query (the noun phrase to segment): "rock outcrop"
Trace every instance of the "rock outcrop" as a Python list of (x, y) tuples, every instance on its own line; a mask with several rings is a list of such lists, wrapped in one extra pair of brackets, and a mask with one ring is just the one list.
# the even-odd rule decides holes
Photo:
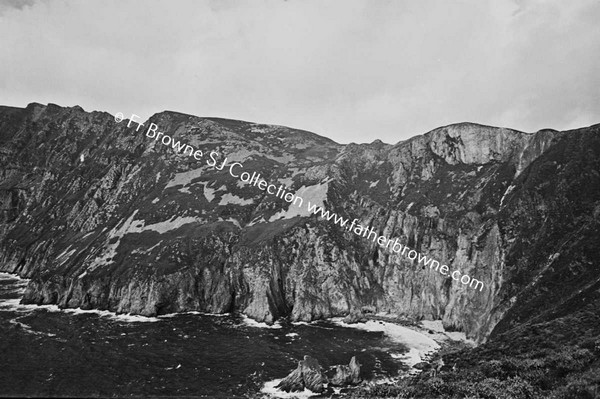
[(320, 393), (324, 391), (327, 380), (318, 361), (310, 356), (304, 356), (304, 360), (299, 361), (297, 369), (295, 369), (275, 387), (287, 392), (295, 392), (302, 391), (306, 388), (316, 393)]
[(412, 367), (419, 370), (428, 370), (432, 368), (431, 364), (428, 362), (419, 362)]
[(352, 384), (358, 384), (360, 381), (360, 364), (357, 360), (355, 356), (353, 356), (348, 366), (344, 365), (337, 365), (335, 369), (335, 375), (330, 379), (330, 384), (334, 386), (344, 386)]
[[(152, 138), (105, 113), (31, 103), (26, 109), (0, 107), (0, 269), (31, 278), (23, 302), (100, 309), (148, 315), (194, 310), (216, 313), (236, 311), (268, 324), (283, 316), (302, 322), (354, 313), (367, 306), (375, 312), (418, 319), (441, 319), (446, 328), (465, 331), (467, 336), (483, 342), (495, 330), (505, 330), (541, 311), (550, 312), (566, 299), (575, 300), (600, 279), (600, 271), (592, 265), (600, 215), (600, 154), (599, 125), (566, 132), (544, 130), (533, 134), (466, 123), (443, 127), (394, 145), (381, 143), (341, 145), (312, 133), (282, 127), (164, 112), (150, 118), (166, 135), (201, 149), (205, 155), (200, 161)], [(219, 161), (239, 162), (243, 168), (315, 204), (388, 237), (396, 237), (411, 248), (484, 283), (484, 290), (475, 289), (400, 255), (386, 251), (373, 242), (238, 179), (205, 163), (211, 151), (219, 152)]]

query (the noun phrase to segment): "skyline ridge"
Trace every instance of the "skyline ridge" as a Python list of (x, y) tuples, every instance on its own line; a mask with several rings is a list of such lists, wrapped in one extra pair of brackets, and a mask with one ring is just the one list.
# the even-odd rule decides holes
[[(225, 121), (245, 123), (254, 125), (285, 128), (300, 132), (312, 134), (328, 140), (338, 145), (345, 146), (350, 144), (361, 145), (366, 145), (380, 142), (386, 145), (393, 146), (406, 142), (418, 137), (427, 135), (445, 128), (467, 125), (502, 130), (509, 130), (518, 133), (532, 135), (544, 131), (565, 132), (574, 131), (586, 128), (590, 128), (600, 124), (600, 122), (585, 126), (581, 126), (571, 129), (561, 130), (550, 127), (543, 128), (535, 131), (522, 131), (511, 127), (488, 125), (480, 122), (466, 121), (457, 122), (439, 126), (425, 132), (415, 134), (403, 140), (400, 140), (394, 143), (388, 143), (379, 138), (375, 138), (371, 141), (367, 142), (355, 142), (341, 143), (326, 135), (313, 131), (286, 125), (259, 122), (240, 119), (227, 118), (218, 116), (201, 116), (178, 111), (168, 110), (164, 110), (153, 114), (143, 122), (147, 122), (156, 117), (165, 114), (176, 114), (206, 120), (211, 120), (218, 123), (218, 120)], [(80, 105), (66, 106), (51, 102), (44, 104), (33, 100), (24, 107), (0, 104), (0, 108), (10, 108), (20, 110), (24, 110), (35, 105), (44, 107), (55, 106), (64, 109), (78, 109), (86, 113), (96, 113), (107, 114), (114, 118), (115, 114), (101, 110), (93, 110), (89, 111), (85, 109)]]

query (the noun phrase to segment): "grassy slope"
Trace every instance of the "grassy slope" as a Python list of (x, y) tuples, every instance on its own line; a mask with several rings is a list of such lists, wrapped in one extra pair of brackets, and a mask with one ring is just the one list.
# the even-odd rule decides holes
[(498, 336), (495, 340), (473, 349), (467, 349), (444, 356), (445, 366), (437, 376), (426, 372), (395, 385), (384, 385), (373, 388), (365, 388), (355, 393), (353, 397), (436, 398), (595, 398), (600, 397), (600, 287), (595, 287), (578, 312), (567, 314), (552, 321), (525, 325)]

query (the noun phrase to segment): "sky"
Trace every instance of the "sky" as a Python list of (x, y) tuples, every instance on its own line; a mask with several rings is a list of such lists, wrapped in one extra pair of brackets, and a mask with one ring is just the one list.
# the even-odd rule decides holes
[(600, 0), (414, 0), (359, 0), (131, 1), (0, 0), (0, 104), (23, 107), (32, 102), (82, 106), (86, 110), (139, 115), (145, 120), (154, 113), (170, 110), (199, 116), (228, 118), (307, 129), (341, 143), (382, 141), (394, 143), (451, 123), (472, 122), (533, 132), (546, 127), (561, 130), (600, 124)]

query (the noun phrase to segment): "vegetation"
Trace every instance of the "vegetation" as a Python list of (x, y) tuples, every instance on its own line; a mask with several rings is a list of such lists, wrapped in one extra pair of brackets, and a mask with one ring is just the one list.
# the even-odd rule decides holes
[(445, 365), (436, 376), (427, 370), (414, 377), (405, 379), (395, 384), (362, 387), (350, 396), (354, 398), (372, 397), (387, 398), (454, 398), (509, 399), (565, 399), (570, 398), (591, 399), (600, 397), (600, 300), (596, 299), (576, 312), (547, 322), (525, 325), (505, 333), (476, 348), (457, 351), (443, 355)]

